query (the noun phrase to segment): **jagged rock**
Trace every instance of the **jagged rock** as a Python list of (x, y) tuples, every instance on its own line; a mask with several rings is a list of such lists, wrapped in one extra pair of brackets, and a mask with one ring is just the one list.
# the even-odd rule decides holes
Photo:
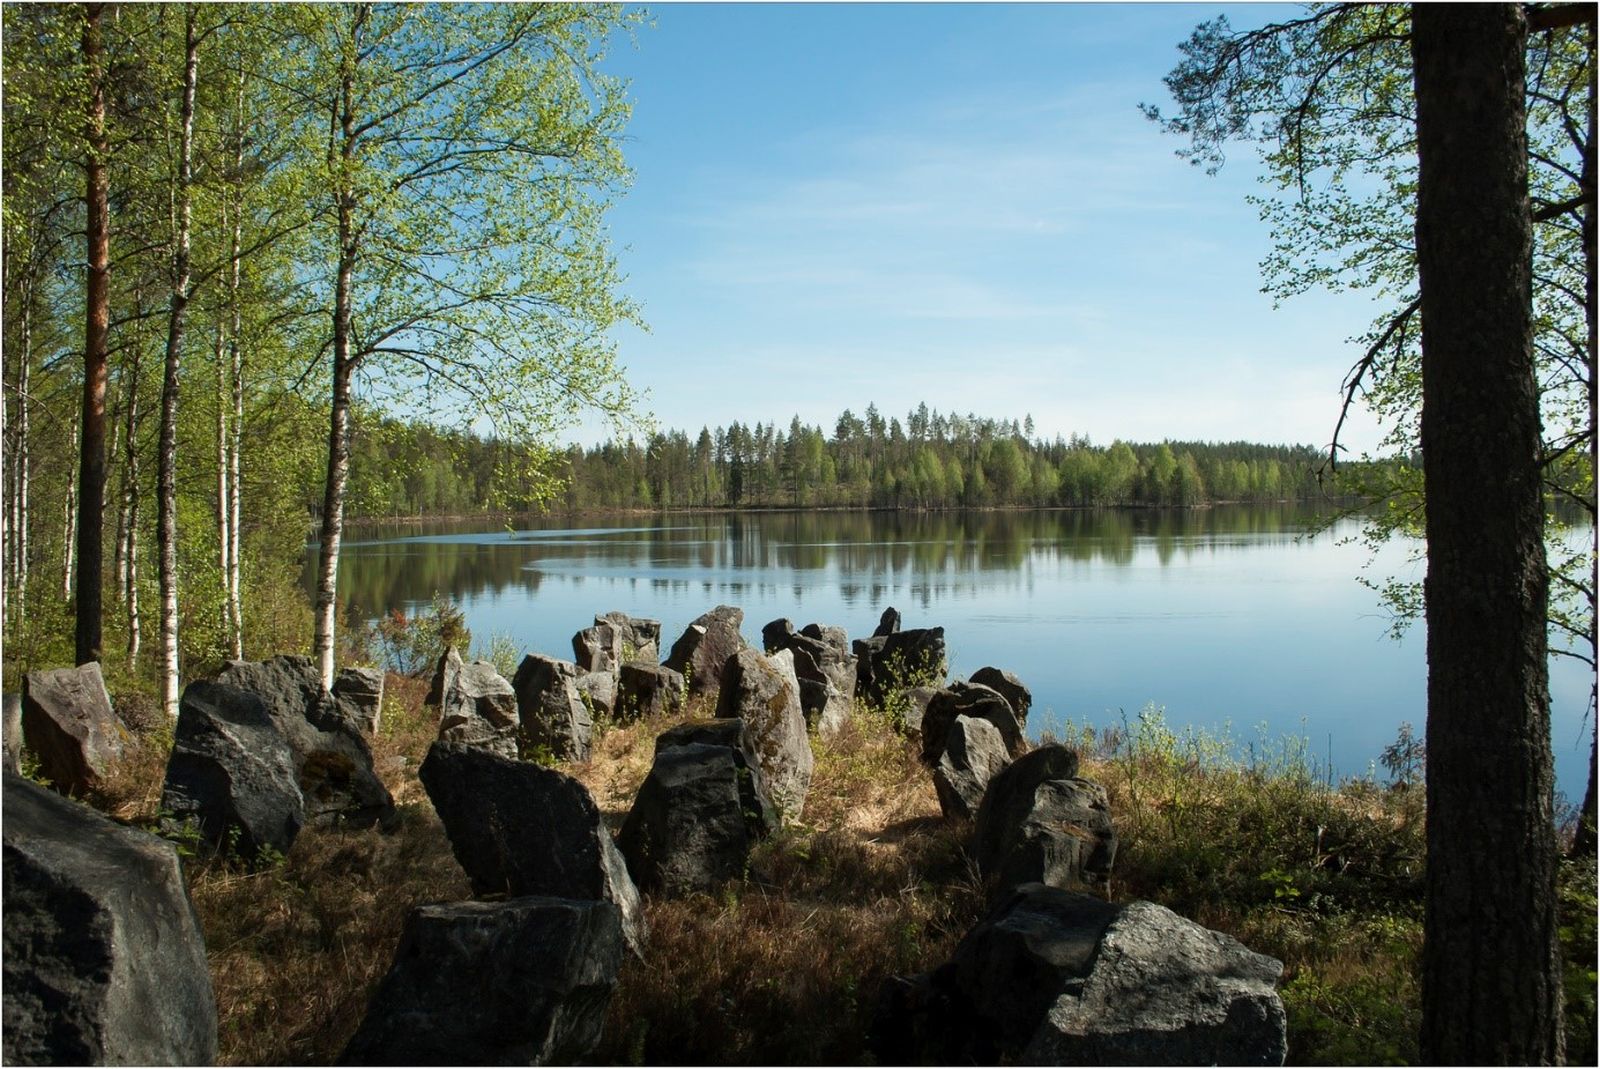
[(921, 725), (929, 704), (934, 696), (943, 688), (934, 686), (917, 686), (904, 691), (904, 708), (902, 712), (903, 728), (907, 735), (916, 734), (920, 737)]
[(22, 723), (27, 746), (38, 760), (40, 773), (59, 791), (76, 795), (99, 784), (122, 755), (131, 738), (113, 710), (98, 662), (90, 662), (75, 668), (30, 672), (24, 675)]
[(891, 979), (881, 994), (874, 1034), (879, 1050), (899, 1062), (957, 1064), (1129, 1065), (1280, 1065), (1286, 1052), (1284, 1011), (1274, 988), (1282, 965), (1146, 901), (1119, 907), (1090, 896), (1030, 883), (1012, 891), (962, 940), (949, 962), (927, 975)]
[(934, 694), (929, 701), (920, 723), (922, 761), (931, 765), (937, 762), (944, 749), (945, 736), (959, 715), (987, 720), (998, 730), (1011, 757), (1015, 758), (1026, 752), (1027, 744), (1010, 704), (1000, 693), (985, 686), (957, 680)]
[(339, 1059), (343, 1065), (546, 1065), (580, 1063), (597, 1045), (625, 946), (618, 912), (610, 902), (521, 896), (504, 902), (464, 902), (423, 905), (409, 914), (391, 969), (375, 990), (363, 1022)]
[(1275, 988), (1283, 967), (1276, 959), (1253, 952), (1228, 935), (1205, 928), (1158, 905), (1140, 901), (1125, 905), (1104, 931), (1085, 980), (1064, 985), (1018, 1060), (1023, 1064), (1078, 1065), (1282, 1065), (1287, 1053), (1285, 1010)]
[(366, 827), (375, 822), (387, 825), (394, 820), (394, 801), (374, 770), (372, 753), (360, 727), (342, 713), (332, 695), (322, 689), (319, 676), (306, 656), (279, 655), (262, 662), (228, 661), (216, 681), (256, 694), (294, 754), (296, 772), (305, 802), (307, 823), (317, 825), (347, 824)]
[(677, 746), (702, 745), (722, 747), (732, 751), (739, 775), (740, 806), (746, 816), (758, 821), (760, 829), (752, 833), (758, 837), (778, 828), (780, 821), (752, 752), (745, 722), (736, 718), (689, 721), (661, 733), (655, 741), (655, 754)]
[(463, 664), (462, 658), (452, 645), (447, 647), (436, 663), (429, 690), (424, 700), (424, 705), (437, 705), (441, 703), (444, 691)]
[(760, 810), (746, 811), (740, 776), (748, 783), (750, 773), (741, 754), (733, 747), (692, 743), (658, 748), (651, 769), (618, 836), (618, 845), (637, 884), (643, 889), (675, 896), (709, 890), (742, 874), (754, 841), (767, 830)]
[(686, 695), (686, 684), (680, 672), (648, 662), (631, 662), (622, 666), (619, 675), (616, 709), (619, 719), (628, 720), (671, 713), (681, 708)]
[(814, 761), (800, 704), (798, 681), (794, 672), (792, 652), (785, 650), (769, 658), (752, 649), (743, 649), (728, 659), (723, 673), (716, 717), (744, 720), (748, 752), (759, 769), (770, 798), (782, 817), (789, 820), (800, 816), (810, 783)]
[(197, 681), (188, 685), (181, 698), (172, 751), (166, 769), (161, 802), (163, 826), (174, 833), (190, 827), (213, 849), (254, 861), (266, 850), (286, 853), (305, 822), (305, 805), (292, 747), (271, 719), (259, 695), (227, 684)]
[(872, 634), (875, 637), (885, 637), (899, 632), (902, 621), (901, 614), (892, 607), (887, 607), (881, 615), (879, 624)]
[(822, 641), (837, 650), (842, 654), (847, 654), (851, 651), (847, 633), (844, 628), (813, 623), (802, 628), (800, 633), (806, 637)]
[(339, 704), (344, 715), (358, 723), (367, 734), (376, 734), (380, 724), (385, 675), (381, 668), (347, 667), (338, 671), (332, 689), (333, 696)]
[(1025, 728), (1032, 701), (1031, 692), (1013, 673), (992, 667), (985, 667), (972, 674), (969, 682), (989, 687), (1002, 695), (1010, 705), (1018, 725)]
[(768, 654), (774, 653), (789, 646), (789, 638), (797, 633), (792, 621), (786, 618), (780, 618), (765, 625), (762, 630), (763, 649)]
[(857, 695), (870, 706), (882, 707), (893, 693), (911, 687), (942, 681), (945, 673), (946, 650), (943, 627), (902, 630), (854, 642), (852, 648), (857, 657)]
[(981, 874), (994, 881), (997, 895), (1023, 883), (1038, 882), (1065, 889), (1081, 885), (1104, 887), (1109, 879), (1117, 846), (1104, 787), (1076, 776), (1079, 756), (1065, 747), (1054, 745), (1032, 750), (992, 778), (976, 817), (971, 852)]
[(22, 703), (20, 693), (15, 692), (3, 694), (3, 768), (13, 773), (20, 773), (20, 763), (23, 744), (22, 723)]
[(633, 617), (616, 611), (595, 616), (595, 625), (609, 624), (618, 630), (622, 637), (623, 651), (620, 664), (630, 661), (654, 661), (658, 659), (661, 636), (661, 622), (654, 619)]
[(795, 670), (799, 682), (802, 707), (809, 725), (825, 737), (833, 735), (845, 725), (853, 711), (856, 686), (856, 658), (821, 639), (790, 629), (770, 651), (790, 650), (794, 655)]
[(613, 717), (616, 713), (618, 678), (614, 672), (588, 672), (580, 675), (575, 682), (580, 699), (586, 702), (591, 715), (591, 720), (596, 716)]
[(583, 672), (615, 672), (624, 661), (623, 646), (623, 632), (608, 622), (604, 623), (597, 621), (595, 625), (575, 633), (572, 639), (575, 663)]
[(556, 760), (583, 761), (589, 758), (593, 729), (592, 716), (582, 700), (577, 686), (578, 670), (576, 664), (530, 653), (518, 667), (512, 682), (520, 715), (522, 733), (530, 746), (545, 748)]
[(723, 668), (728, 659), (745, 646), (739, 630), (743, 620), (743, 609), (724, 605), (711, 610), (694, 620), (674, 644), (663, 665), (684, 675), (690, 695), (713, 694), (718, 689)]
[(947, 819), (970, 819), (978, 810), (988, 783), (1011, 760), (999, 731), (987, 720), (958, 716), (946, 735), (944, 750), (933, 770), (933, 778), (943, 814)]
[(174, 846), (152, 836), (116, 824), (85, 806), (59, 797), (16, 775), (3, 775), (3, 841), (3, 1060), (7, 1065), (48, 1064), (210, 1065), (217, 1060), (217, 1012), (204, 945)]
[(455, 856), (469, 876), (476, 895), (548, 895), (567, 898), (609, 900), (618, 906), (629, 946), (642, 955), (647, 929), (636, 888), (589, 792), (575, 779), (530, 762), (514, 761), (480, 749), (436, 741), (419, 770), (419, 776), (449, 836)]
[(520, 725), (518, 696), (511, 683), (503, 678), (492, 663), (480, 660), (462, 664), (458, 657), (444, 675), (439, 703), (440, 715), (438, 739), (481, 747), (510, 758), (518, 757)]

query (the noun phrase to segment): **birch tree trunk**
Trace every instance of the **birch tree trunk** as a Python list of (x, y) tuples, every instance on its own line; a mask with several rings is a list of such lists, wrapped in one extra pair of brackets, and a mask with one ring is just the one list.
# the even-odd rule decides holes
[(187, 5), (184, 17), (185, 63), (180, 114), (178, 170), (175, 180), (176, 220), (168, 330), (163, 381), (158, 464), (158, 527), (161, 655), (160, 702), (170, 718), (177, 718), (179, 701), (176, 494), (176, 427), (180, 388), (180, 362), (190, 284), (191, 153), (198, 52), (194, 5)]

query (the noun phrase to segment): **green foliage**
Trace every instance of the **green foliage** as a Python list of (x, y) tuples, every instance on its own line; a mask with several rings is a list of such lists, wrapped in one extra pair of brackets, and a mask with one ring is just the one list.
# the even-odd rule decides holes
[(1564, 1016), (1567, 1065), (1587, 1065), (1596, 1063), (1596, 994), (1600, 976), (1596, 972), (1597, 954), (1596, 928), (1597, 924), (1596, 865), (1594, 856), (1563, 861), (1558, 881), (1559, 938), (1563, 961), (1563, 981), (1565, 993)]
[[(492, 663), (497, 672), (508, 680), (514, 676), (522, 656), (520, 648), (512, 636), (504, 632), (495, 632), (490, 637), (487, 648), (473, 647), (472, 658)], [(440, 602), (436, 594), (435, 607), (435, 616), (439, 611)], [(460, 629), (461, 620), (452, 625)], [(459, 610), (454, 610), (459, 614), (464, 622), (464, 616)]]
[(449, 647), (468, 648), (472, 633), (465, 627), (465, 612), (436, 591), (430, 607), (408, 613), (404, 608), (396, 608), (370, 625), (379, 660), (391, 670), (406, 675), (417, 675), (430, 671)]
[(1402, 721), (1395, 741), (1385, 748), (1380, 755), (1380, 762), (1390, 774), (1391, 785), (1408, 787), (1421, 781), (1425, 770), (1426, 754), (1424, 741), (1414, 735), (1412, 724)]

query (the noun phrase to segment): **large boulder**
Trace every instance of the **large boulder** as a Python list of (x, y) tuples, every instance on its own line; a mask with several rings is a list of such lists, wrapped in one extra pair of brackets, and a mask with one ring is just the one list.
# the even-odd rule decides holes
[(790, 637), (797, 633), (792, 621), (787, 618), (780, 618), (766, 624), (762, 629), (763, 648), (766, 653), (771, 654), (788, 647)]
[(675, 643), (663, 665), (685, 676), (690, 696), (716, 693), (719, 686), (724, 664), (745, 645), (739, 630), (743, 620), (743, 609), (724, 605), (711, 610), (694, 620)]
[(1010, 705), (1016, 720), (1021, 727), (1025, 728), (1032, 701), (1031, 692), (1014, 673), (993, 667), (984, 667), (971, 675), (970, 682), (988, 687), (1000, 693)]
[(638, 661), (624, 664), (619, 672), (616, 712), (619, 719), (628, 720), (668, 714), (678, 711), (682, 706), (686, 696), (686, 683), (681, 673), (650, 662)]
[(747, 647), (729, 658), (724, 668), (716, 714), (718, 718), (736, 718), (744, 721), (749, 754), (757, 765), (772, 802), (784, 819), (799, 817), (809, 788), (814, 761), (799, 700), (799, 687), (793, 665), (793, 654), (786, 650), (769, 657)]
[(575, 663), (529, 653), (519, 666), (512, 682), (520, 715), (522, 732), (528, 744), (536, 748), (544, 748), (556, 760), (583, 761), (588, 759), (593, 735), (593, 718), (577, 687), (579, 671)]
[(1014, 890), (962, 939), (949, 962), (929, 975), (890, 982), (879, 1005), (878, 1043), (900, 1041), (896, 1060), (967, 1064), (1114, 1065), (1279, 1065), (1286, 1054), (1285, 1014), (1275, 988), (1282, 966), (1274, 959), (1253, 953), (1228, 936), (1208, 930), (1147, 901), (1118, 907), (1093, 897), (1031, 883)]
[(464, 664), (457, 657), (443, 676), (439, 703), (440, 715), (438, 739), (481, 747), (513, 759), (518, 756), (520, 723), (517, 695), (511, 683), (503, 678), (492, 663), (479, 660)]
[(841, 627), (811, 623), (802, 628), (800, 632), (804, 636), (824, 642), (837, 650), (842, 654), (850, 653), (850, 645), (846, 630)]
[(1023, 883), (1038, 882), (1061, 888), (1084, 886), (1104, 888), (1108, 883), (1117, 847), (1106, 792), (1101, 785), (1077, 777), (1078, 755), (1070, 749), (1055, 744), (1032, 750), (991, 779), (975, 820), (971, 852), (981, 874), (994, 883), (997, 895)]
[(1287, 1054), (1286, 1013), (1275, 988), (1283, 967), (1276, 959), (1250, 951), (1231, 936), (1205, 928), (1152, 902), (1133, 902), (1124, 907), (1105, 930), (1085, 982), (1065, 985), (1019, 1058), (1024, 1064), (1282, 1065)]
[(758, 836), (776, 829), (780, 822), (752, 750), (748, 730), (743, 720), (731, 718), (687, 721), (663, 732), (655, 739), (655, 754), (679, 746), (702, 745), (721, 747), (732, 750), (739, 774), (740, 806), (745, 815), (759, 823)]
[(936, 764), (944, 750), (946, 734), (959, 716), (986, 720), (998, 730), (1011, 757), (1016, 758), (1026, 751), (1027, 743), (1010, 705), (1000, 693), (984, 686), (958, 680), (934, 694), (930, 699), (920, 721), (921, 757), (926, 764)]
[(344, 715), (358, 723), (367, 734), (376, 734), (379, 728), (386, 673), (377, 668), (351, 666), (341, 669), (336, 676), (331, 692)]
[(788, 650), (793, 653), (796, 674), (801, 690), (802, 708), (809, 724), (825, 737), (835, 734), (843, 727), (853, 712), (857, 674), (856, 657), (821, 639), (791, 630), (775, 637), (779, 644), (769, 647), (770, 652)]
[(618, 907), (629, 946), (642, 956), (646, 927), (636, 887), (591, 795), (577, 780), (533, 763), (510, 760), (483, 750), (451, 743), (435, 742), (418, 772), (447, 833), (456, 857), (471, 880), (475, 895), (544, 895), (580, 899), (608, 899)]
[(971, 819), (978, 811), (988, 783), (1011, 760), (999, 731), (987, 720), (959, 716), (946, 734), (944, 750), (931, 772), (943, 814), (948, 819)]
[(8, 773), (3, 776), (3, 1059), (6, 1064), (82, 1064), (209, 1065), (217, 1060), (217, 1012), (204, 945), (174, 846), (150, 835), (118, 825), (86, 807)]
[(857, 657), (857, 695), (870, 706), (882, 708), (893, 695), (910, 687), (942, 682), (946, 672), (946, 650), (943, 627), (900, 630), (854, 642), (852, 648)]
[(580, 1063), (598, 1043), (624, 949), (620, 915), (610, 902), (521, 896), (504, 902), (464, 902), (423, 905), (409, 915), (391, 968), (374, 992), (364, 1020), (339, 1059), (345, 1065), (555, 1065)]
[(257, 694), (224, 684), (197, 680), (186, 688), (181, 699), (173, 746), (166, 769), (161, 802), (164, 828), (181, 835), (192, 830), (209, 847), (253, 862), (267, 852), (286, 853), (305, 822), (305, 806), (291, 746), (274, 724)]
[(12, 692), (3, 694), (3, 761), (4, 769), (13, 773), (20, 773), (21, 752), (23, 747), (22, 716), (22, 703), (20, 693)]
[(254, 694), (261, 699), (272, 722), (290, 745), (305, 805), (307, 823), (322, 826), (338, 824), (369, 826), (375, 822), (387, 825), (395, 819), (393, 799), (374, 770), (372, 754), (361, 726), (344, 714), (335, 698), (322, 688), (317, 671), (306, 656), (279, 655), (262, 662), (229, 661), (219, 674), (216, 681)]
[(621, 612), (615, 611), (595, 616), (595, 625), (608, 624), (618, 630), (622, 639), (622, 650), (621, 663), (635, 660), (658, 661), (661, 638), (661, 622), (655, 619), (634, 617)]
[(901, 628), (902, 618), (898, 610), (892, 607), (887, 607), (881, 615), (879, 623), (873, 633), (873, 637), (884, 637), (899, 632)]
[(74, 668), (31, 672), (24, 676), (22, 696), (22, 726), (28, 748), (38, 760), (40, 773), (59, 791), (76, 795), (99, 784), (124, 752), (131, 738), (114, 711), (97, 661)]
[(597, 621), (595, 625), (577, 632), (573, 637), (574, 662), (583, 672), (615, 672), (624, 661), (623, 633), (610, 623)]
[(618, 836), (618, 845), (637, 884), (643, 889), (673, 896), (712, 890), (725, 881), (741, 877), (754, 841), (767, 830), (759, 808), (747, 812), (741, 790), (741, 773), (747, 783), (750, 775), (737, 748), (693, 743), (657, 749), (653, 765)]
[(617, 710), (617, 699), (618, 677), (615, 672), (596, 672), (581, 673), (575, 681), (575, 686), (581, 700), (584, 701), (591, 714), (591, 720), (595, 717), (613, 718)]

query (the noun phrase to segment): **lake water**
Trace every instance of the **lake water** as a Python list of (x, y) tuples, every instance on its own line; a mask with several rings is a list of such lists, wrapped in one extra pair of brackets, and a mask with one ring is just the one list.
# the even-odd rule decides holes
[[(1151, 704), (1164, 708), (1168, 724), (1229, 731), (1244, 746), (1304, 737), (1319, 766), (1336, 777), (1367, 773), (1404, 720), (1421, 732), (1425, 716), (1425, 642), (1421, 623), (1396, 642), (1377, 596), (1357, 581), (1369, 559), (1366, 549), (1347, 540), (1360, 529), (1353, 520), (1315, 538), (1306, 534), (1316, 516), (1305, 508), (1284, 506), (1175, 511), (1076, 511), (922, 514), (809, 512), (626, 517), (577, 528), (554, 519), (534, 529), (492, 530), (442, 523), (348, 531), (338, 579), (341, 601), (369, 619), (396, 607), (414, 611), (439, 593), (461, 606), (480, 650), (494, 634), (509, 635), (519, 648), (571, 659), (571, 635), (611, 609), (661, 620), (666, 646), (699, 614), (721, 603), (743, 607), (745, 639), (759, 646), (761, 626), (779, 617), (844, 626), (852, 638), (870, 635), (886, 605), (901, 610), (905, 627), (944, 626), (954, 675), (993, 665), (1015, 672), (1034, 692), (1030, 734), (1074, 724), (1116, 725)], [(1585, 716), (1591, 676), (1579, 662), (1559, 657), (1552, 665), (1553, 740), (1559, 785), (1574, 801), (1582, 796), (1589, 750)], [(1405, 546), (1391, 545), (1364, 574), (1421, 578)]]

